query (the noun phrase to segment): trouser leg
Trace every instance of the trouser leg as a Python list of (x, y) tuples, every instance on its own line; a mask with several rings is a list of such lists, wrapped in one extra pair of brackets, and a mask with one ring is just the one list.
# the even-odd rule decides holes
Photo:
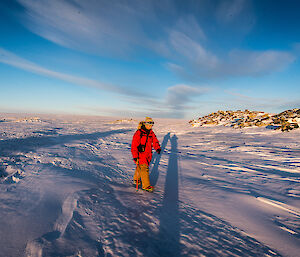
[(146, 164), (142, 164), (140, 165), (139, 166), (139, 173), (141, 178), (142, 184), (143, 189), (144, 189), (150, 186), (149, 171), (149, 166)]
[(141, 175), (140, 170), (140, 165), (136, 165), (136, 167), (133, 179), (135, 181), (140, 180), (141, 177), (140, 173)]

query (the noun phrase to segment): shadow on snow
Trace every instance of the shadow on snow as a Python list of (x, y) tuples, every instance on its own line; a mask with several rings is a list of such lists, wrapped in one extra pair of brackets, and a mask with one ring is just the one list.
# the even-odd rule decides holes
[(165, 135), (161, 146), (161, 154), (156, 154), (156, 158), (154, 162), (152, 170), (150, 176), (150, 183), (155, 186), (157, 182), (159, 174), (158, 167), (160, 162), (161, 156), (162, 155), (164, 151), (168, 141), (170, 138), (170, 133), (169, 133)]
[(5, 154), (17, 151), (27, 152), (32, 151), (38, 148), (45, 147), (50, 147), (56, 145), (62, 144), (69, 143), (73, 141), (86, 140), (95, 140), (102, 137), (106, 137), (114, 134), (123, 133), (131, 131), (127, 129), (118, 129), (120, 130), (115, 130), (104, 132), (99, 132), (83, 134), (60, 135), (56, 136), (50, 136), (32, 137), (13, 139), (9, 139), (0, 141), (0, 154)]
[(160, 251), (160, 256), (180, 256), (180, 241), (179, 243), (180, 235), (180, 230), (179, 207), (179, 199), (178, 176), (178, 161), (177, 136), (173, 135), (171, 139), (171, 152), (169, 158), (168, 168), (166, 176), (165, 186), (163, 200), (160, 215), (159, 237), (163, 238), (167, 237), (168, 239), (165, 243), (163, 247)]

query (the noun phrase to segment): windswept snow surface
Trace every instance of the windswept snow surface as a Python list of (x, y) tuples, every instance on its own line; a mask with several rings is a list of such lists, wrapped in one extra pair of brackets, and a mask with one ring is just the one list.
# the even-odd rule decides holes
[(300, 250), (300, 130), (285, 133), (259, 128), (251, 128), (240, 130), (220, 126), (192, 128), (186, 121), (174, 120), (156, 120), (154, 128), (163, 149), (161, 155), (154, 154), (150, 170), (150, 179), (156, 190), (153, 194), (135, 189), (131, 184), (134, 168), (130, 150), (131, 140), (139, 120), (114, 122), (115, 118), (55, 116), (40, 116), (33, 118), (1, 114), (0, 119), (0, 236), (1, 256), (159, 256), (299, 256)]

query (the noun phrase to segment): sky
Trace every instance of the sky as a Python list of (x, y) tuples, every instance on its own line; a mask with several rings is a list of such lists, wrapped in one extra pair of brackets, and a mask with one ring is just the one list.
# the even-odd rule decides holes
[(300, 1), (292, 0), (142, 0), (0, 0), (0, 112), (44, 113), (134, 117), (152, 116), (150, 117), (193, 119), (220, 110), (242, 110), (246, 109), (276, 113), (289, 109), (300, 108), (300, 19), (298, 14), (300, 9)]

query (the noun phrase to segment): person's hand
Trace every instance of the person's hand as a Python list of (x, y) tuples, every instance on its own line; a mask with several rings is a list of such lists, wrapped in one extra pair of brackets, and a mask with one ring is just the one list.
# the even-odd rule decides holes
[(159, 154), (161, 153), (161, 149), (160, 148), (155, 151)]

